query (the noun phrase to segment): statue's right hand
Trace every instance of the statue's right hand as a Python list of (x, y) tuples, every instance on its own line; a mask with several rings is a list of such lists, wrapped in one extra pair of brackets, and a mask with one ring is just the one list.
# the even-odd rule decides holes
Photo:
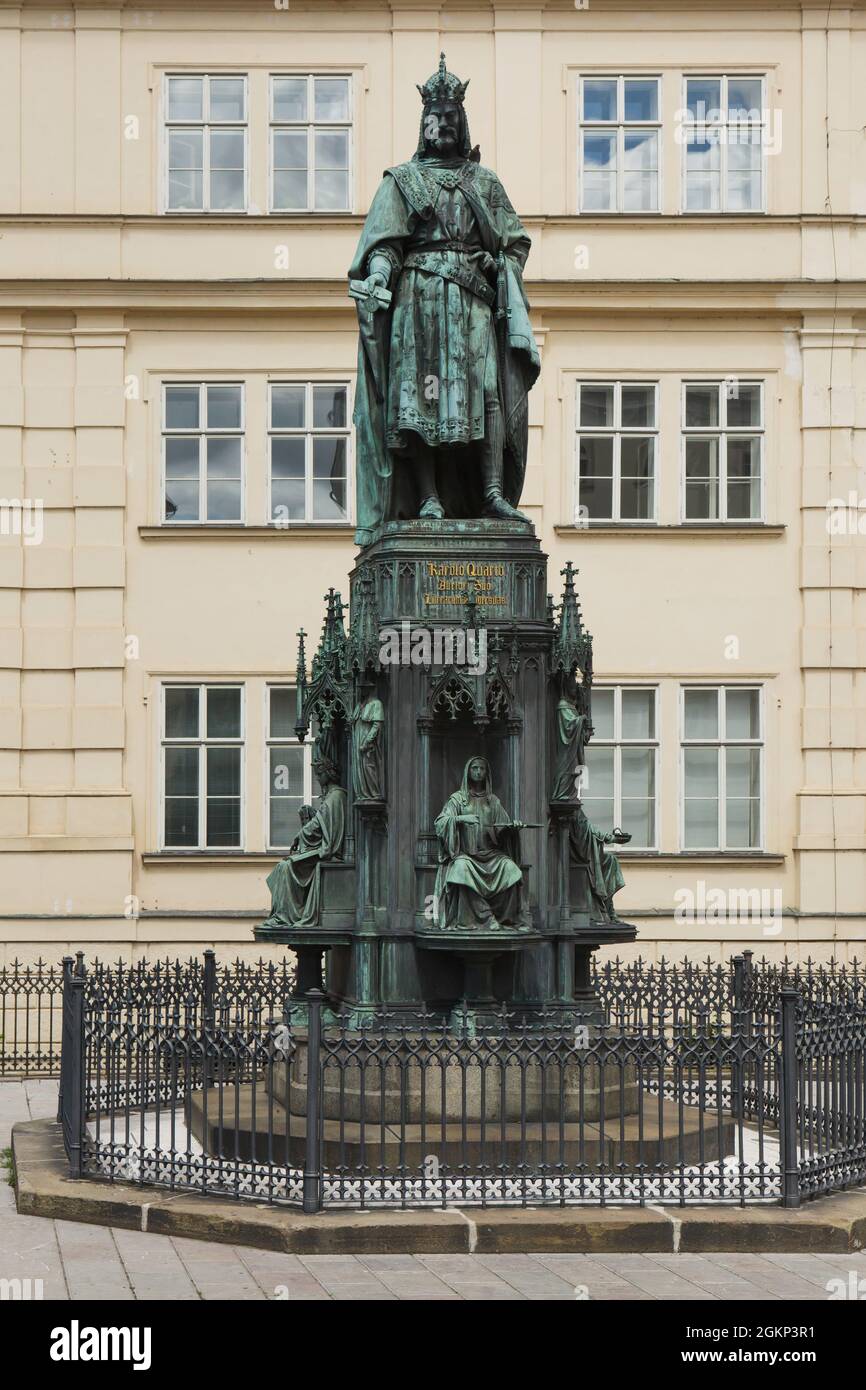
[(369, 275), (363, 283), (364, 289), (371, 304), (374, 311), (383, 307), (382, 303), (375, 295), (374, 291), (377, 289), (383, 289), (387, 288), (387, 278), (381, 271), (375, 271)]

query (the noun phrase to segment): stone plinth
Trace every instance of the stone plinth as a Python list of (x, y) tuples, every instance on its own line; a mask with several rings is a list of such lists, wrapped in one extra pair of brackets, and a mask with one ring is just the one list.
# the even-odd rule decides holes
[[(372, 1177), (425, 1175), (431, 1158), (436, 1158), (445, 1177), (449, 1169), (460, 1176), (471, 1176), (474, 1170), (494, 1181), (504, 1164), (513, 1178), (540, 1172), (558, 1174), (572, 1170), (590, 1177), (596, 1168), (648, 1171), (661, 1164), (671, 1167), (712, 1163), (736, 1150), (736, 1121), (687, 1106), (681, 1115), (677, 1103), (644, 1094), (643, 1115), (605, 1116), (604, 1123), (541, 1121), (410, 1123), (369, 1122), (363, 1125), (349, 1120), (324, 1119), (321, 1126), (323, 1170), (350, 1176), (359, 1168)], [(187, 1119), (193, 1134), (210, 1154), (221, 1153), (225, 1158), (303, 1167), (306, 1145), (306, 1117), (291, 1114), (260, 1086), (242, 1086), (221, 1118), (217, 1092), (197, 1092), (191, 1097)]]
[[(394, 1045), (394, 1060), (382, 1064), (372, 1052), (364, 1062), (351, 1057), (352, 1045), (363, 1045), (360, 1033), (347, 1042), (345, 1061), (325, 1063), (322, 1075), (322, 1105), (324, 1118), (355, 1123), (432, 1124), (467, 1122), (536, 1121), (598, 1121), (603, 1110), (606, 1123), (636, 1112), (638, 1103), (636, 1073), (633, 1065), (600, 1068), (596, 1061), (564, 1063), (563, 1067), (515, 1061), (510, 1064), (489, 1057), (483, 1063), (472, 1060), (480, 1055), (471, 1043), (451, 1043), (448, 1052), (450, 1063), (412, 1058), (412, 1050), (425, 1053), (419, 1039), (405, 1038), (405, 1046)], [(297, 1117), (307, 1114), (307, 1043), (299, 1037), (291, 1062), (274, 1064), (269, 1089), (275, 1100)], [(502, 1056), (507, 1058), (509, 1043), (503, 1042)]]

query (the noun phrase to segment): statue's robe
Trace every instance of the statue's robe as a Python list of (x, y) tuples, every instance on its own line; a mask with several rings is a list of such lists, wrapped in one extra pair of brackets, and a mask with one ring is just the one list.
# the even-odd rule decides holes
[(584, 754), (588, 728), (588, 721), (585, 715), (579, 714), (574, 702), (563, 696), (557, 705), (557, 734), (558, 748), (554, 771), (554, 781), (551, 797), (552, 801), (573, 801), (577, 800), (576, 776), (578, 767), (584, 762)]
[[(473, 758), (466, 765), (460, 790), (451, 795), (434, 823), (440, 846), (440, 860), (436, 883), (437, 925), (450, 928), (481, 929), (497, 925), (519, 925), (521, 917), (519, 886), (522, 882), (522, 872), (515, 860), (520, 855), (519, 836), (498, 797), (492, 793), (489, 766), (483, 790), (479, 794), (470, 790), (469, 771)], [(457, 817), (468, 814), (477, 816), (478, 826), (459, 822)]]
[(570, 821), (570, 845), (574, 860), (587, 868), (591, 892), (604, 916), (613, 916), (612, 897), (624, 886), (625, 882), (617, 855), (606, 851), (603, 833), (597, 830), (588, 819), (582, 807), (578, 806)]
[(272, 897), (271, 913), (264, 926), (312, 927), (320, 922), (320, 884), (321, 862), (341, 858), (346, 826), (346, 791), (339, 787), (330, 785), (313, 816), (301, 827), (297, 840), (297, 849), (274, 867), (266, 882)]
[(384, 719), (384, 711), (382, 701), (374, 697), (358, 705), (353, 713), (352, 752), (351, 757), (355, 800), (382, 800), (384, 795), (382, 744), (382, 731)]
[(385, 519), (416, 517), (418, 502), (411, 467), (402, 466), (419, 440), (437, 451), (440, 494), (448, 516), (481, 516), (483, 503), (480, 467), (467, 467), (466, 449), (477, 457), (484, 435), (484, 396), (500, 399), (504, 425), (503, 493), (514, 506), (519, 500), (525, 472), (528, 435), (527, 395), (541, 368), (522, 284), (522, 269), (531, 244), (495, 173), (467, 159), (416, 159), (387, 170), (369, 211), (349, 277), (366, 279), (372, 255), (383, 255), (391, 262), (391, 308), (374, 312), (366, 301), (357, 301), (360, 337), (355, 403), (357, 543), (366, 546)]

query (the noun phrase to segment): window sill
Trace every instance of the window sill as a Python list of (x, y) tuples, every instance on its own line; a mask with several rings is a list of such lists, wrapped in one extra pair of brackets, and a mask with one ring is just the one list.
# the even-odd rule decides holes
[(693, 539), (697, 536), (715, 535), (722, 537), (771, 539), (783, 536), (788, 528), (784, 525), (759, 522), (748, 523), (708, 522), (685, 522), (670, 524), (599, 521), (582, 527), (569, 524), (555, 525), (553, 529), (556, 535), (588, 537), (613, 534), (635, 536), (661, 536), (666, 539), (675, 537)]
[(172, 850), (144, 852), (140, 858), (143, 865), (191, 864), (234, 865), (249, 861), (259, 863), (275, 863), (285, 856), (286, 851), (200, 850)]
[(217, 221), (226, 222), (239, 221), (246, 222), (252, 219), (269, 222), (283, 220), (308, 222), (320, 219), (324, 222), (328, 223), (341, 219), (350, 219), (353, 223), (362, 217), (350, 209), (317, 209), (313, 210), (287, 209), (270, 209), (266, 212), (250, 209), (170, 209), (166, 208), (156, 215), (160, 218), (175, 221), (185, 220), (197, 224), (203, 221)]
[[(744, 864), (783, 865), (787, 855), (759, 850), (749, 851), (680, 851), (676, 852), (630, 848), (621, 845), (616, 851), (618, 858), (631, 862), (640, 861), (668, 864), (696, 863), (717, 864)], [(287, 850), (258, 851), (228, 850), (162, 850), (142, 853), (141, 862), (145, 866), (185, 864), (234, 865), (246, 862), (275, 863), (286, 856)]]
[(726, 222), (732, 219), (743, 221), (766, 221), (770, 215), (761, 209), (741, 210), (697, 209), (682, 209), (678, 211), (671, 211), (663, 209), (634, 211), (629, 210), (579, 209), (572, 215), (584, 222), (591, 220), (608, 221), (614, 219), (638, 222), (661, 220), (681, 222), (692, 219), (703, 221), (714, 219), (721, 222)]
[(168, 540), (174, 538), (204, 540), (229, 540), (233, 541), (268, 540), (274, 541), (302, 534), (316, 536), (343, 536), (354, 532), (355, 522), (296, 522), (285, 526), (244, 524), (240, 523), (167, 523), (162, 525), (137, 527), (142, 540)]
[(783, 865), (786, 859), (786, 854), (757, 850), (736, 850), (728, 851), (706, 850), (685, 850), (676, 852), (644, 849), (630, 849), (626, 846), (621, 846), (615, 851), (621, 860), (655, 862), (667, 864), (697, 863), (714, 864), (746, 864), (759, 863), (763, 865)]

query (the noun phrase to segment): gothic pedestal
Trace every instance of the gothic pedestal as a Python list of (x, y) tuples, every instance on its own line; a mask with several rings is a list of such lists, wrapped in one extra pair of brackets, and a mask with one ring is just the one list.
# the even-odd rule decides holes
[[(596, 922), (587, 866), (574, 863), (569, 831), (577, 803), (551, 801), (554, 788), (564, 784), (558, 718), (565, 675), (583, 686), (584, 718), (588, 720), (592, 641), (583, 629), (570, 568), (559, 608), (548, 597), (547, 562), (532, 527), (524, 522), (419, 520), (388, 523), (359, 555), (352, 573), (348, 632), (340, 596), (330, 593), (321, 644), (308, 673), (304, 652), (299, 656), (299, 734), (313, 726), (347, 793), (345, 841), (338, 855), (319, 863), (320, 921), (316, 928), (256, 928), (257, 939), (281, 943), (299, 952), (298, 998), (290, 1002), (294, 1023), (304, 1019), (303, 994), (319, 980), (316, 952), (326, 955), (325, 987), (333, 1010), (358, 1027), (390, 1014), (408, 1023), (425, 1013), (450, 1021), (457, 1035), (494, 1026), (503, 1013), (556, 1028), (598, 1023), (603, 1013), (590, 981), (589, 960), (597, 945), (632, 941), (636, 930), (623, 923)], [(502, 933), (449, 931), (438, 902), (442, 848), (434, 823), (474, 757), (485, 758), (494, 791), (510, 819), (524, 823), (512, 856), (523, 872), (519, 918)], [(358, 781), (359, 710), (380, 710), (378, 758)]]

